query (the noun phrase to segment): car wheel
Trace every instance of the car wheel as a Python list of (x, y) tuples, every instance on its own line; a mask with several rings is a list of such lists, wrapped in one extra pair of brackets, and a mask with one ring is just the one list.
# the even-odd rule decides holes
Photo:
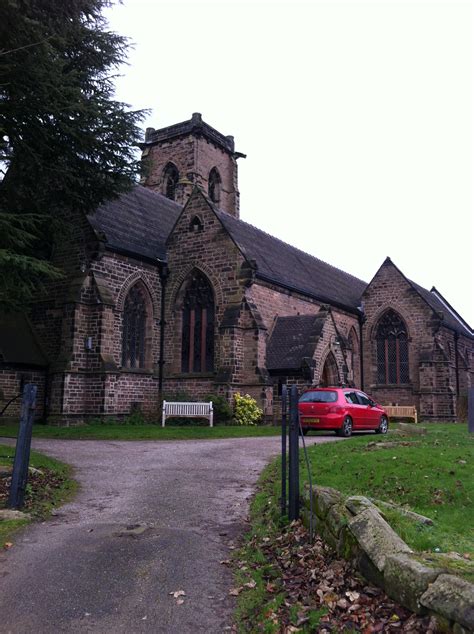
[(386, 434), (388, 430), (388, 420), (386, 416), (382, 416), (378, 427), (375, 431), (378, 434)]
[(343, 421), (341, 428), (337, 431), (337, 434), (342, 437), (350, 437), (352, 433), (352, 419), (348, 416), (346, 416)]

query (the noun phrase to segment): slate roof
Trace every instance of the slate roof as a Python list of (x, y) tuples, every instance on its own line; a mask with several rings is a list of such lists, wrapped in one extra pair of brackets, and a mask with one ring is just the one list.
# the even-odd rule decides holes
[(321, 334), (327, 315), (325, 312), (324, 316), (308, 315), (300, 315), (281, 317), (277, 318), (267, 346), (267, 367), (269, 371), (276, 370), (297, 370), (301, 368), (305, 358), (312, 359), (316, 344), (317, 337)]
[(89, 215), (89, 220), (94, 229), (105, 234), (106, 238), (106, 244), (112, 248), (142, 256), (155, 259), (166, 259), (165, 242), (182, 209), (180, 205), (160, 194), (138, 185), (132, 190), (98, 208), (95, 213)]
[(441, 312), (443, 315), (443, 323), (450, 328), (462, 335), (471, 337), (471, 339), (474, 335), (472, 330), (464, 320), (452, 309), (447, 302), (445, 304), (441, 299), (434, 288), (430, 291), (420, 286), (414, 282), (410, 281), (414, 288), (435, 312)]
[(0, 314), (0, 361), (9, 364), (21, 364), (37, 366), (47, 366), (47, 361), (35, 339), (32, 330), (28, 321), (24, 315), (19, 313)]
[[(255, 261), (257, 277), (303, 293), (324, 302), (354, 310), (360, 305), (362, 293), (368, 285), (363, 281), (331, 265), (278, 239), (248, 223), (219, 210), (208, 201), (225, 228), (247, 259)], [(107, 245), (112, 249), (152, 259), (166, 260), (166, 240), (182, 210), (180, 205), (160, 194), (138, 185), (131, 191), (97, 209), (88, 219), (96, 231), (105, 235)], [(413, 287), (434, 311), (443, 313), (443, 322), (449, 327), (463, 335), (473, 337), (473, 331), (435, 290), (429, 291), (411, 281)]]
[(257, 267), (256, 276), (288, 287), (314, 297), (324, 302), (340, 305), (353, 310), (360, 306), (361, 296), (366, 287), (367, 283), (317, 258), (294, 247), (247, 223), (221, 211), (216, 211), (217, 215), (234, 240), (248, 258), (255, 260)]

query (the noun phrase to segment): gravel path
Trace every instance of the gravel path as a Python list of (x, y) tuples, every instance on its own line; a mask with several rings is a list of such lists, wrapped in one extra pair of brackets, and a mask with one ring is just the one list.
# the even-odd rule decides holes
[[(234, 600), (228, 593), (232, 585), (231, 570), (218, 562), (228, 558), (234, 540), (244, 530), (249, 498), (259, 474), (270, 458), (279, 452), (280, 438), (272, 437), (208, 441), (152, 442), (33, 440), (34, 448), (74, 466), (81, 489), (74, 501), (64, 506), (47, 522), (30, 526), (18, 535), (13, 548), (0, 552), (0, 631), (15, 634), (71, 632), (130, 633), (152, 632), (184, 634), (193, 632), (221, 633), (230, 627)], [(336, 440), (329, 436), (308, 438), (309, 444)], [(180, 601), (169, 594), (179, 590), (186, 592)]]

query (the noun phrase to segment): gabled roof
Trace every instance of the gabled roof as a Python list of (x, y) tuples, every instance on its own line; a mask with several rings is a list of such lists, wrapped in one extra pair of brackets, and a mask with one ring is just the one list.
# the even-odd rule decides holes
[(325, 303), (329, 303), (355, 311), (360, 304), (361, 296), (367, 284), (363, 281), (321, 260), (298, 249), (245, 222), (219, 210), (215, 210), (222, 223), (248, 260), (254, 260), (256, 264), (256, 277), (276, 283), (311, 296)]
[(106, 245), (112, 249), (148, 258), (164, 260), (166, 258), (165, 243), (167, 237), (182, 210), (181, 206), (162, 195), (138, 185), (129, 192), (99, 207), (94, 213), (89, 216), (89, 221), (95, 230), (105, 235)]
[(474, 336), (474, 332), (470, 327), (458, 314), (434, 287), (429, 291), (415, 283), (411, 282), (412, 285), (415, 289), (436, 313), (442, 313), (442, 323), (462, 335), (472, 337)]
[(406, 277), (402, 271), (395, 265), (388, 255), (366, 288), (368, 290), (378, 275), (381, 269), (386, 266), (392, 266), (431, 309), (441, 317), (441, 322), (447, 327), (462, 335), (474, 338), (474, 331), (462, 318), (434, 286), (430, 291), (429, 291)]
[[(231, 237), (249, 261), (253, 260), (257, 266), (256, 276), (311, 296), (321, 301), (341, 306), (353, 311), (359, 306), (360, 298), (366, 283), (284, 242), (253, 226), (218, 209), (202, 194), (216, 214)], [(94, 229), (100, 234), (104, 234), (107, 248), (152, 259), (166, 259), (166, 240), (182, 210), (181, 206), (158, 193), (137, 185), (133, 190), (100, 207), (88, 217)]]
[(269, 371), (276, 370), (300, 370), (305, 359), (312, 359), (314, 353), (317, 340), (321, 333), (327, 316), (326, 312), (322, 315), (301, 315), (281, 317), (277, 317), (267, 348), (267, 367)]
[(0, 316), (0, 361), (9, 364), (18, 364), (30, 366), (47, 366), (47, 361), (35, 339), (31, 326), (24, 314), (18, 313), (2, 314)]

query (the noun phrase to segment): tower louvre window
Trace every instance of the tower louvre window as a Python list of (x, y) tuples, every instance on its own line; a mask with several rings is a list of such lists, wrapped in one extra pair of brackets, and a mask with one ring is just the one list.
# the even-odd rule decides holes
[(214, 368), (214, 300), (212, 288), (206, 277), (201, 272), (195, 272), (190, 279), (185, 293), (182, 312), (182, 371), (193, 373), (211, 372)]
[(394, 310), (389, 310), (383, 315), (378, 324), (376, 334), (377, 358), (377, 382), (380, 384), (401, 384), (409, 382), (408, 336), (406, 327), (400, 316)]
[(166, 197), (172, 200), (176, 200), (176, 190), (179, 179), (179, 173), (177, 167), (172, 163), (168, 163), (165, 168), (163, 175), (163, 192)]
[(214, 203), (219, 204), (221, 196), (221, 178), (217, 168), (213, 167), (209, 174), (208, 187), (208, 193), (210, 198)]

